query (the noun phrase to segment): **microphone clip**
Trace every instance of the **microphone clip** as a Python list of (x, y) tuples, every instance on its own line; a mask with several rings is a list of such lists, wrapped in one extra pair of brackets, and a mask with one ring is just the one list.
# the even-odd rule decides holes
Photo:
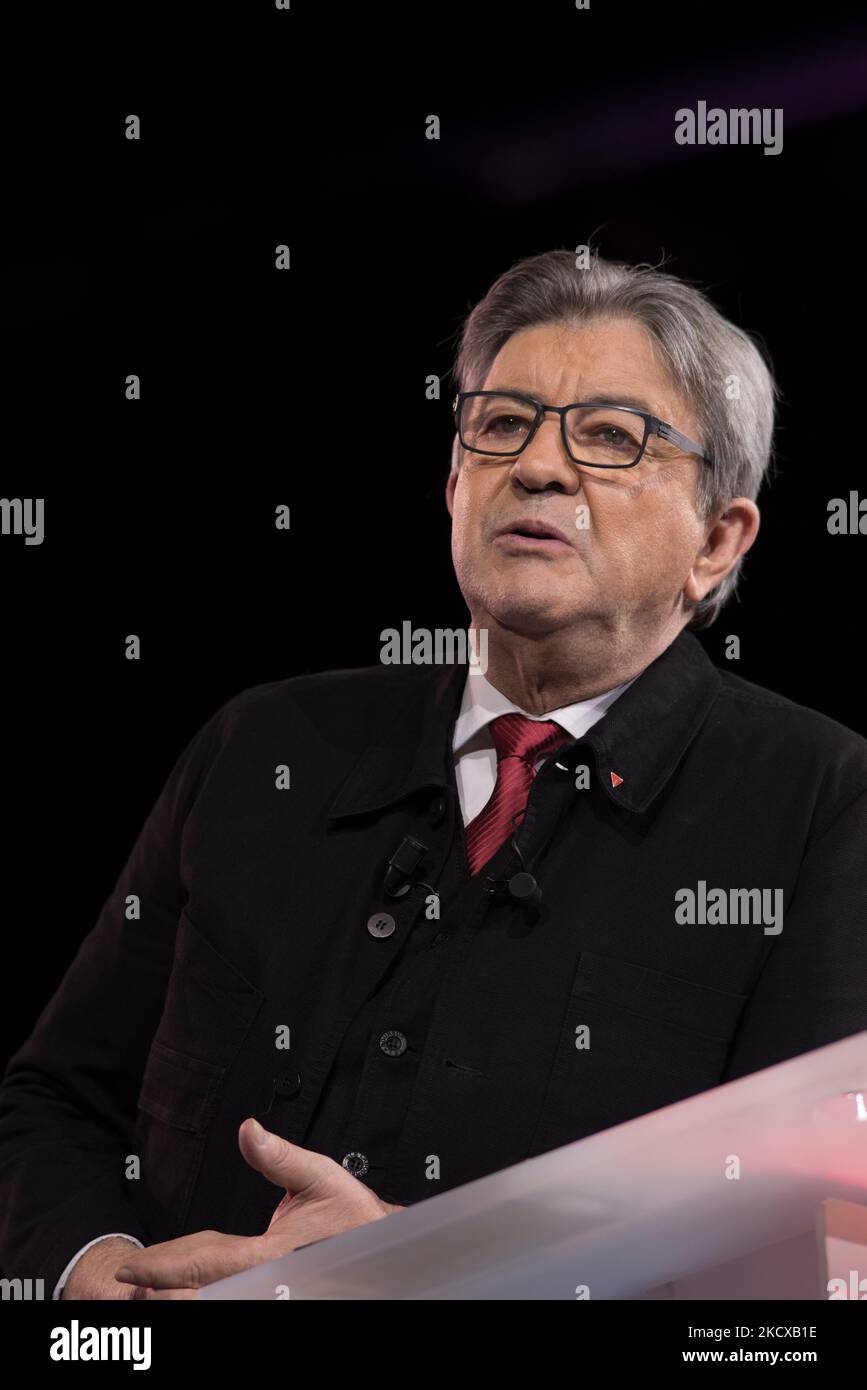
[(523, 855), (517, 843), (517, 828), (511, 837), (510, 845), (520, 865), (520, 872), (498, 878), (487, 876), (484, 892), (500, 899), (507, 897), (534, 915), (538, 915), (543, 901), (542, 889), (534, 876), (526, 870)]
[(414, 874), (428, 851), (428, 847), (413, 836), (406, 836), (388, 861), (388, 867), (385, 878), (384, 891), (391, 898), (403, 897), (412, 888)]

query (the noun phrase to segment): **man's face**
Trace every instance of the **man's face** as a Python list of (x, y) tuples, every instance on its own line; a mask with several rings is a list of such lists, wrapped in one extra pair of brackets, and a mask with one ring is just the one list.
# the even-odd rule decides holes
[[(553, 631), (579, 618), (597, 618), (605, 625), (670, 620), (706, 532), (695, 510), (697, 469), (708, 466), (650, 434), (646, 453), (634, 468), (606, 470), (574, 464), (564, 450), (558, 415), (547, 414), (526, 449), (516, 457), (493, 458), (465, 451), (460, 471), (449, 479), (446, 501), (453, 519), (453, 559), (459, 584), (473, 618), (483, 625), (488, 616), (525, 635)], [(521, 391), (544, 403), (557, 405), (629, 397), (694, 440), (701, 440), (694, 414), (669, 381), (643, 328), (629, 319), (599, 320), (582, 325), (545, 325), (522, 330), (505, 342), (480, 389)], [(508, 530), (531, 519), (557, 529), (564, 539), (534, 540)], [(582, 508), (583, 529), (575, 524)]]

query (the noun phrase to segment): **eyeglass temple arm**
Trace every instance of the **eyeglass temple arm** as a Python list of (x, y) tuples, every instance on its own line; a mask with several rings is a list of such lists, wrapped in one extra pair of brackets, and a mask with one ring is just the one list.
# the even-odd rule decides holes
[(695, 442), (671, 425), (661, 420), (653, 418), (653, 426), (655, 431), (660, 437), (673, 443), (684, 452), (698, 454), (706, 463), (713, 465), (713, 460), (704, 453), (702, 446)]

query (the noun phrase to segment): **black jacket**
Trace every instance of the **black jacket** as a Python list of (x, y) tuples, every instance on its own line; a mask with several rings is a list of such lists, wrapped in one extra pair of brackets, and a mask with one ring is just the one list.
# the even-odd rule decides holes
[[(0, 1265), (5, 1276), (56, 1278), (78, 1248), (97, 1234), (123, 1230), (148, 1243), (206, 1227), (248, 1235), (264, 1228), (281, 1194), (240, 1158), (236, 1128), (249, 1113), (294, 1141), (332, 1153), (388, 1200), (410, 1203), (749, 1072), (867, 1028), (867, 742), (833, 721), (714, 667), (695, 638), (685, 631), (624, 693), (584, 738), (564, 745), (539, 771), (516, 845), (543, 890), (541, 909), (526, 911), (504, 888), (519, 859), (508, 843), (474, 880), (468, 876), (450, 741), (466, 672), (459, 668), (376, 667), (281, 680), (241, 692), (211, 718), (181, 755), (93, 929), (0, 1086)], [(706, 900), (716, 888), (730, 912), (739, 890), (781, 891), (782, 931), (768, 919), (683, 922), (684, 889)], [(427, 847), (413, 887), (397, 898), (383, 890), (387, 861), (407, 834)], [(575, 767), (590, 768), (590, 788), (576, 790)]]

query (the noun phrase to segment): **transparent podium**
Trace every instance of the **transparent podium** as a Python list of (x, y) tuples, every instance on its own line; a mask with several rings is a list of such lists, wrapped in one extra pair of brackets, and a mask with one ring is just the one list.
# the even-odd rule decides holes
[[(867, 1296), (867, 1037), (866, 1031), (425, 1200), (401, 1212), (200, 1289), (202, 1300), (334, 1300), (817, 1299)], [(850, 1293), (828, 1293), (846, 1278)]]

